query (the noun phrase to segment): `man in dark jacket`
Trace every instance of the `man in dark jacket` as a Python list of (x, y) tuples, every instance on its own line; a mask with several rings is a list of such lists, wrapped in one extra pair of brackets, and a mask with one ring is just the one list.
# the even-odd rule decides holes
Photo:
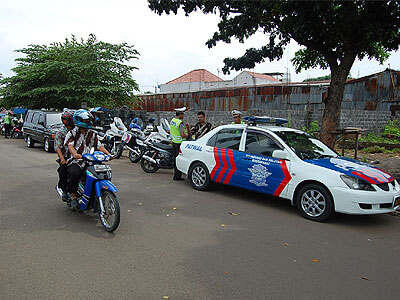
[(207, 122), (206, 123), (205, 113), (202, 111), (201, 111), (197, 113), (198, 119), (198, 123), (196, 123), (191, 132), (194, 136), (195, 141), (196, 140), (200, 138), (210, 131), (211, 131), (212, 127), (211, 123)]

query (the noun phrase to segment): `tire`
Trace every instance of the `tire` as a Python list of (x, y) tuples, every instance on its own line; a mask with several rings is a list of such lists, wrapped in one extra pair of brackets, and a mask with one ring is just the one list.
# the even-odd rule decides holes
[[(155, 173), (157, 170), (158, 172), (159, 167), (158, 165), (150, 162), (144, 158), (142, 156), (141, 161), (141, 168), (142, 168), (144, 172), (149, 173)], [(153, 153), (153, 151), (147, 151), (143, 154), (151, 157)]]
[(203, 191), (207, 190), (210, 184), (210, 179), (209, 172), (207, 168), (203, 163), (199, 162), (197, 162), (190, 167), (188, 174), (188, 178), (193, 188), (200, 191)]
[[(120, 223), (120, 209), (118, 199), (116, 195), (112, 192), (107, 190), (102, 190), (101, 193), (101, 197), (102, 199), (105, 212), (105, 215), (103, 215), (100, 209), (99, 214), (100, 221), (104, 227), (107, 232), (111, 232), (115, 231), (118, 227)], [(107, 218), (111, 216), (115, 216), (112, 219), (112, 221)]]
[(132, 151), (129, 151), (129, 158), (132, 163), (138, 163), (140, 160), (141, 159), (141, 155), (138, 155)]
[(48, 138), (45, 138), (44, 143), (44, 149), (45, 151), (50, 153), (53, 152), (53, 148)]
[(121, 156), (123, 152), (123, 147), (121, 146), (120, 145), (116, 151), (116, 155), (115, 153), (114, 159), (119, 159)]
[(334, 213), (334, 205), (333, 200), (330, 194), (327, 189), (320, 185), (316, 184), (308, 184), (303, 187), (300, 190), (297, 194), (297, 206), (302, 216), (308, 219), (319, 222), (324, 222), (333, 217)]
[(33, 148), (35, 143), (34, 142), (29, 135), (26, 137), (26, 139), (27, 147), (29, 148)]

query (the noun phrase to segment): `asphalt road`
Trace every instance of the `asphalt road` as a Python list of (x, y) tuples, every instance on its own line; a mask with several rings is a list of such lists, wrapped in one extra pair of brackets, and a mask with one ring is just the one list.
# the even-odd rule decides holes
[(400, 217), (388, 215), (372, 216), (354, 216), (340, 215), (330, 223), (320, 224), (303, 219), (287, 201), (270, 198), (263, 195), (234, 188), (218, 186), (207, 192), (195, 192), (187, 182), (172, 182), (171, 170), (164, 170), (152, 175), (144, 174), (138, 165), (131, 164), (127, 158), (113, 161), (113, 182), (120, 188), (121, 224), (115, 234), (106, 234), (95, 215), (78, 214), (68, 210), (55, 194), (54, 187), (57, 181), (55, 154), (45, 153), (41, 148), (27, 149), (22, 140), (5, 140), (0, 136), (0, 299), (7, 299), (90, 299), (322, 299), (400, 299), (398, 256), (400, 252)]

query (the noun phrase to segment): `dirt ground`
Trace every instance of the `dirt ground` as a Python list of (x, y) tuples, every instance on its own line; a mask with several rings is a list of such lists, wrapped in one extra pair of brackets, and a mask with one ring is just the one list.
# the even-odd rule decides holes
[[(399, 181), (400, 179), (400, 154), (386, 153), (370, 153), (364, 152), (360, 150), (357, 155), (357, 159), (361, 161), (365, 161), (374, 165), (388, 172), (393, 176)], [(345, 150), (345, 156), (350, 158), (354, 158), (354, 150)], [(342, 151), (337, 150), (339, 154)]]

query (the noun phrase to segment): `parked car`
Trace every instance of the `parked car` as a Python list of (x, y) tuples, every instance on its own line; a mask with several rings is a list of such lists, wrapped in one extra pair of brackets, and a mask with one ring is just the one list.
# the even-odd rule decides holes
[(224, 125), (216, 128), (198, 140), (182, 142), (179, 155), (176, 160), (177, 168), (187, 175), (194, 189), (205, 191), (212, 182), (235, 186), (290, 200), (293, 206), (296, 206), (304, 217), (316, 221), (325, 221), (336, 212), (351, 214), (375, 214), (388, 213), (400, 208), (400, 185), (391, 175), (371, 165), (355, 160), (340, 156), (316, 138), (302, 131), (284, 127), (257, 124), (257, 126), (245, 125)]
[(63, 126), (61, 119), (61, 113), (57, 112), (44, 111), (38, 110), (29, 110), (26, 115), (25, 120), (23, 126), (23, 135), (28, 147), (33, 147), (35, 143), (39, 143), (44, 145), (44, 150), (48, 152), (54, 151), (54, 140), (56, 132)]

